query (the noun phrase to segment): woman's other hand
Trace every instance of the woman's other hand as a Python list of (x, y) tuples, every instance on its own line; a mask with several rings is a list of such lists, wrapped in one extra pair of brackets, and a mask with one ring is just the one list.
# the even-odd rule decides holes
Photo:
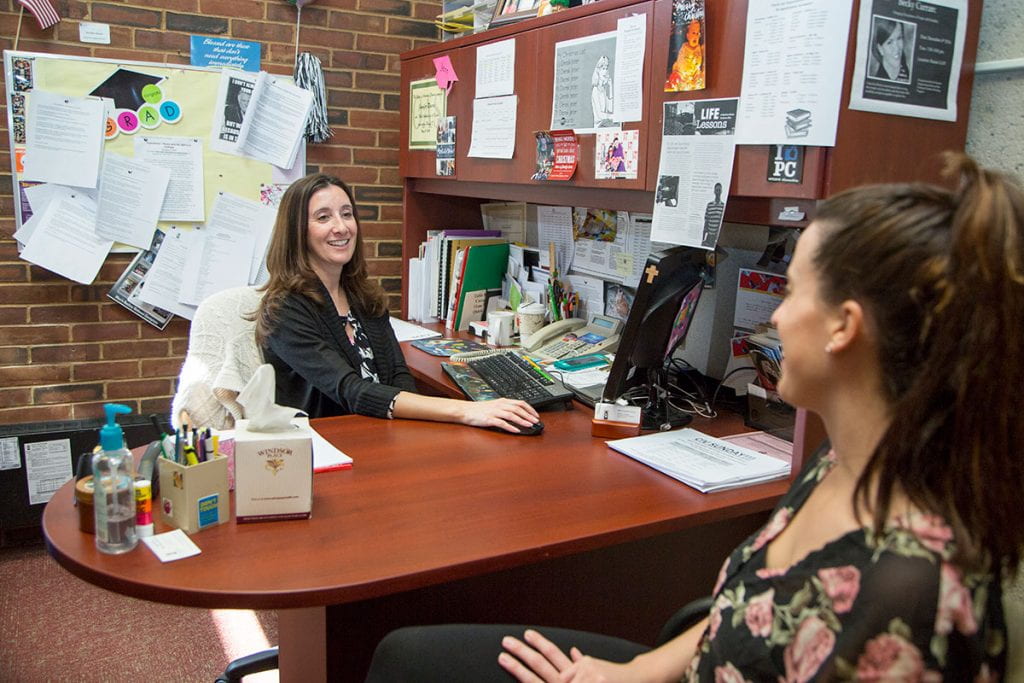
[(556, 645), (534, 630), (527, 630), (522, 641), (509, 635), (501, 642), (506, 651), (499, 655), (498, 662), (511, 675), (522, 683), (553, 683), (560, 682), (587, 683), (623, 683), (634, 680), (628, 665), (618, 664), (585, 656), (574, 646), (567, 657)]

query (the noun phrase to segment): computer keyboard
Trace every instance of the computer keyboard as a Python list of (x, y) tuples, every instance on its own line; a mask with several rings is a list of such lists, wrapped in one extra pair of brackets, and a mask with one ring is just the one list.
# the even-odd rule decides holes
[[(479, 358), (468, 359), (465, 364), (497, 394), (502, 397), (522, 400), (535, 407), (541, 407), (553, 403), (571, 401), (573, 394), (566, 387), (514, 352), (506, 351)], [(477, 387), (472, 386), (472, 380), (450, 364), (443, 363), (444, 370), (452, 377), (467, 396), (474, 400), (483, 400)]]

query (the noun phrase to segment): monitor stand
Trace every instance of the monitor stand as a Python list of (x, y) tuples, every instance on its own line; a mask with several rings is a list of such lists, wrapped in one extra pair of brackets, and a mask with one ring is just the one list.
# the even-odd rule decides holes
[(641, 429), (648, 431), (659, 431), (664, 429), (667, 423), (669, 429), (675, 429), (689, 424), (692, 420), (692, 415), (684, 412), (671, 405), (668, 400), (669, 385), (667, 368), (649, 369), (647, 382), (648, 396), (647, 402), (642, 408)]

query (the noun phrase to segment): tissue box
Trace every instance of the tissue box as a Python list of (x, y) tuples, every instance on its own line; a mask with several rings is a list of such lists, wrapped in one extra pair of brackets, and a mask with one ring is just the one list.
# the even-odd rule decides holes
[(187, 466), (162, 458), (158, 458), (159, 475), (161, 484), (159, 506), (162, 521), (190, 533), (228, 521), (230, 514), (227, 467), (228, 458), (220, 456), (195, 465)]
[(293, 429), (279, 432), (255, 432), (249, 430), (249, 419), (236, 421), (234, 454), (236, 518), (238, 522), (247, 522), (307, 518), (311, 516), (313, 466), (311, 432), (307, 418), (292, 418)]

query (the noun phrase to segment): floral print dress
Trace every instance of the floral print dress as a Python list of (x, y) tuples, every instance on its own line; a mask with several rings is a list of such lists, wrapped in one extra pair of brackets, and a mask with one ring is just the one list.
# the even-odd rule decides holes
[(818, 549), (784, 571), (765, 569), (766, 545), (779, 534), (836, 462), (831, 452), (812, 462), (779, 504), (766, 526), (736, 549), (725, 562), (719, 574), (709, 624), (684, 679), (721, 682), (764, 681), (797, 682), (813, 680), (900, 681), (998, 681), (1005, 668), (1006, 634), (999, 581), (990, 573), (965, 573), (949, 562), (953, 554), (952, 530), (941, 517), (921, 513), (892, 521), (879, 539), (867, 528), (852, 531)]

